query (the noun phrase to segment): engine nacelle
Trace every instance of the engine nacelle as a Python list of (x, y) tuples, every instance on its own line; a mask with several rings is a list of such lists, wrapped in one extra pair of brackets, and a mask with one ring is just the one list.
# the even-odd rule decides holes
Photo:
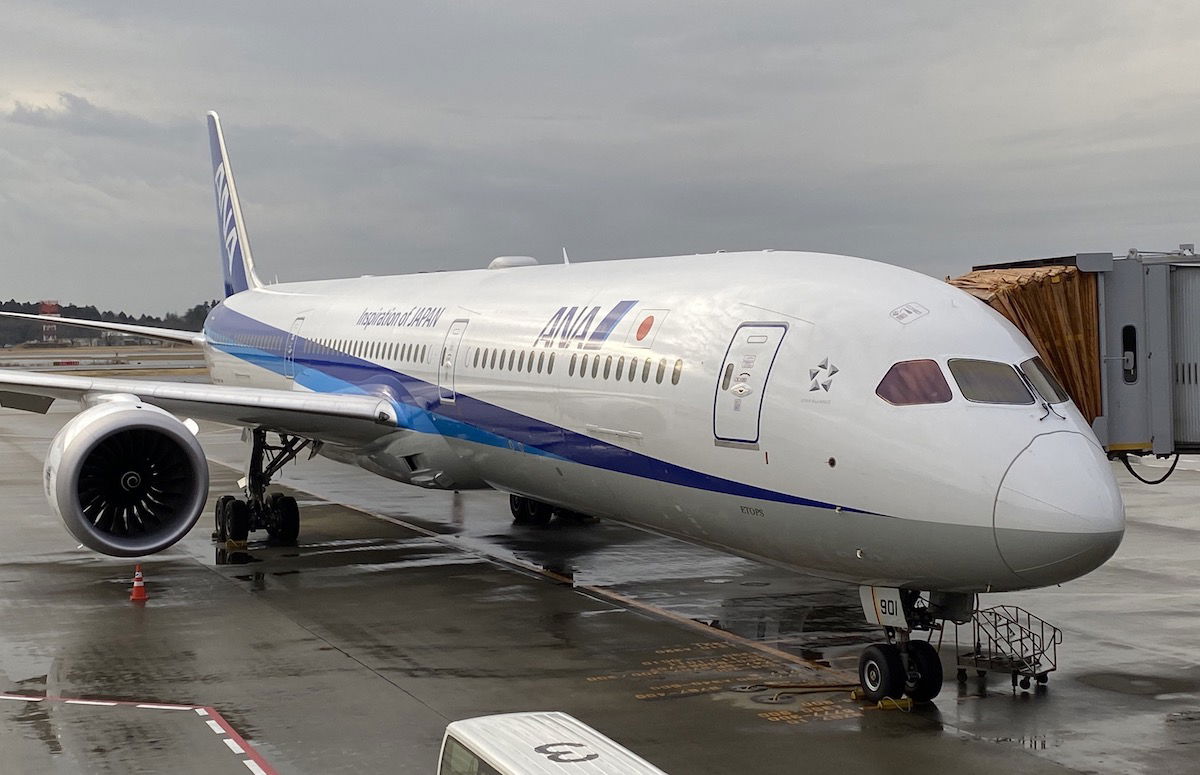
[(43, 481), (48, 501), (77, 540), (95, 551), (114, 556), (131, 557), (154, 553), (173, 545), (195, 525), (207, 499), (209, 480), (207, 461), (197, 440), (185, 424), (167, 412), (130, 396), (114, 396), (72, 418), (54, 438), (45, 462)]

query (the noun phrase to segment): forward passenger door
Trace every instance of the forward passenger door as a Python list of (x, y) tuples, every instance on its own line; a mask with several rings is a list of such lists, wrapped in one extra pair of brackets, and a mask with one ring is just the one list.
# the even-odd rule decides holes
[(716, 441), (734, 445), (757, 444), (760, 435), (762, 402), (776, 355), (788, 328), (787, 324), (779, 322), (741, 324), (730, 341), (719, 375), (714, 398), (713, 428)]
[(458, 319), (452, 323), (445, 337), (438, 369), (439, 399), (444, 402), (453, 403), (456, 397), (455, 380), (458, 353), (469, 322), (467, 319)]

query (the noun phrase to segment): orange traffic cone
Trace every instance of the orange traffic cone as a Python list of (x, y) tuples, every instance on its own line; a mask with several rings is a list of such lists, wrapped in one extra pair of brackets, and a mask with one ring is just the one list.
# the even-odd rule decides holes
[(140, 564), (136, 565), (130, 597), (130, 601), (142, 602), (148, 600), (148, 595), (145, 587), (143, 574)]

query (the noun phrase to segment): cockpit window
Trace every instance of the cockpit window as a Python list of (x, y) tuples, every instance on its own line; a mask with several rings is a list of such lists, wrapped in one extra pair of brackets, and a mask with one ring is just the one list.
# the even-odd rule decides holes
[(1049, 370), (1039, 356), (1023, 362), (1019, 367), (1039, 394), (1043, 400), (1050, 404), (1061, 403), (1068, 400), (1069, 396), (1063, 387)]
[(951, 391), (938, 364), (932, 360), (910, 360), (896, 363), (891, 367), (878, 386), (876, 392), (879, 397), (892, 404), (901, 406), (927, 404), (945, 403), (950, 401), (952, 397)]
[(971, 359), (952, 359), (947, 363), (965, 399), (979, 403), (1024, 405), (1034, 403), (1034, 399), (1022, 378), (1013, 366), (1005, 363)]

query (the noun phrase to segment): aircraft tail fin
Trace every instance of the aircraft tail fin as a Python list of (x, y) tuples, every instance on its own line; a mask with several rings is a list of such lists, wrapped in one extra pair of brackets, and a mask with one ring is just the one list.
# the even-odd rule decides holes
[(207, 115), (221, 249), (225, 297), (262, 285), (255, 273), (250, 247), (219, 118), (216, 112), (210, 111)]

